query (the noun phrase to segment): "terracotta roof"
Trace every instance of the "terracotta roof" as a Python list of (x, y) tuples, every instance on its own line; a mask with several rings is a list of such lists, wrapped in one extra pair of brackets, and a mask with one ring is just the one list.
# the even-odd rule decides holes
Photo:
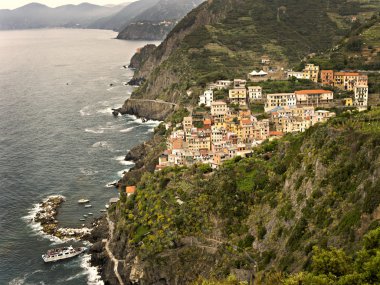
[(283, 132), (277, 131), (270, 131), (270, 136), (283, 136)]
[(335, 75), (344, 76), (358, 76), (361, 75), (357, 72), (336, 72)]
[(205, 119), (204, 122), (204, 124), (209, 125), (211, 124), (211, 120), (209, 119)]
[(126, 188), (126, 192), (127, 194), (131, 194), (135, 193), (136, 189), (136, 186), (127, 186)]
[(295, 91), (295, 94), (316, 94), (329, 93), (333, 93), (333, 92), (329, 90), (324, 90), (321, 89), (317, 90), (305, 90)]
[(240, 121), (243, 123), (241, 124), (247, 124), (245, 125), (252, 124), (252, 121), (248, 119), (244, 119)]

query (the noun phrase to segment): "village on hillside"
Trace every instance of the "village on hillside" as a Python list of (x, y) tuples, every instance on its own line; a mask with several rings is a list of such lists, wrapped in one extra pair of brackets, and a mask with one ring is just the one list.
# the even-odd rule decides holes
[[(199, 98), (199, 108), (193, 110), (191, 115), (184, 118), (182, 123), (176, 125), (166, 124), (167, 130), (173, 129), (167, 140), (167, 149), (160, 157), (156, 170), (160, 170), (166, 167), (177, 165), (181, 166), (199, 163), (209, 164), (213, 169), (217, 169), (223, 162), (237, 156), (246, 157), (251, 156), (254, 148), (266, 140), (271, 140), (281, 137), (287, 133), (303, 132), (315, 124), (325, 122), (329, 119), (336, 116), (335, 112), (329, 111), (334, 108), (346, 109), (355, 108), (361, 111), (368, 109), (368, 76), (359, 72), (336, 72), (332, 70), (320, 70), (319, 66), (307, 63), (303, 71), (290, 71), (284, 72), (285, 79), (298, 79), (309, 80), (319, 84), (320, 89), (300, 90), (289, 93), (267, 94), (263, 88), (254, 84), (271, 79), (269, 72), (262, 70), (249, 73), (247, 79), (221, 80), (209, 84), (203, 94)], [(328, 90), (333, 88), (350, 92), (352, 96), (338, 100), (334, 99), (334, 91)], [(225, 91), (228, 97), (222, 100), (216, 98), (215, 93)], [(252, 105), (264, 107), (262, 111), (256, 112), (250, 108)], [(262, 57), (262, 65), (267, 66), (270, 61), (269, 57)]]

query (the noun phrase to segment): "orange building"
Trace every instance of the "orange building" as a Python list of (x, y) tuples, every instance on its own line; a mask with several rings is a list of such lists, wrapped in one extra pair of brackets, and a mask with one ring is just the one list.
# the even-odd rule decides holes
[(136, 186), (127, 186), (126, 188), (126, 192), (127, 196), (133, 195), (136, 191)]
[(332, 70), (322, 70), (321, 73), (321, 81), (322, 85), (328, 85), (333, 86), (334, 84), (334, 71)]

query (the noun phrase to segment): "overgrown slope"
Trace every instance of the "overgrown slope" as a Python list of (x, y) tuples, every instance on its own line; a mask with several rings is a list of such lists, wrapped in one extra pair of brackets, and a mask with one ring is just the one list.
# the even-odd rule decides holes
[(127, 261), (124, 270), (126, 279), (140, 279), (142, 284), (185, 284), (193, 282), (198, 276), (223, 278), (232, 273), (242, 279), (256, 277), (269, 272), (296, 272), (309, 268), (313, 247), (326, 248), (332, 246), (341, 248), (350, 253), (360, 248), (360, 241), (367, 232), (380, 224), (380, 109), (354, 115), (344, 114), (326, 124), (313, 127), (303, 134), (289, 135), (280, 141), (264, 144), (252, 158), (229, 161), (219, 170), (211, 174), (205, 165), (188, 168), (169, 168), (157, 173), (144, 175), (138, 185), (137, 194), (126, 200), (124, 196), (113, 213), (118, 224), (113, 243), (114, 252)]
[(364, 18), (369, 17), (380, 7), (380, 2), (376, 0), (369, 1), (325, 0), (320, 1), (274, 0), (270, 1), (262, 0), (209, 0), (186, 16), (174, 29), (163, 43), (148, 57), (136, 76), (143, 76), (148, 78), (147, 83), (134, 96), (163, 99), (178, 102), (187, 100), (186, 91), (193, 86), (201, 86), (209, 81), (225, 77), (243, 76), (254, 68), (260, 68), (260, 59), (262, 55), (269, 55), (276, 64), (275, 65), (284, 67), (288, 64), (298, 62), (310, 53), (320, 52), (330, 48), (341, 39), (350, 30), (352, 15), (359, 15)]

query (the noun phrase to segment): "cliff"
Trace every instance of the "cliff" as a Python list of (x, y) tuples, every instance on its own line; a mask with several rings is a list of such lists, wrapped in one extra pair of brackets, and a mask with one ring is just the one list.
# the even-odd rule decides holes
[[(200, 166), (168, 168), (156, 173), (145, 173), (137, 185), (137, 193), (127, 199), (125, 195), (111, 213), (117, 224), (111, 244), (115, 255), (125, 262), (120, 271), (124, 273), (125, 283), (138, 282), (142, 284), (188, 284), (194, 282), (199, 276), (221, 278), (233, 273), (243, 282), (266, 274), (296, 272), (309, 267), (313, 247), (327, 248), (332, 246), (341, 248), (350, 253), (360, 249), (360, 242), (365, 234), (380, 225), (380, 196), (378, 191), (380, 183), (380, 109), (364, 113), (351, 115), (346, 113), (322, 125), (316, 125), (303, 134), (288, 135), (280, 141), (269, 142), (257, 149), (253, 157), (244, 159), (237, 158), (227, 162), (218, 170), (211, 173), (208, 167)], [(274, 284), (270, 281), (259, 284)]]
[(121, 109), (117, 110), (122, 114), (129, 114), (148, 119), (154, 120), (158, 120), (162, 121), (168, 116), (176, 110), (176, 104), (164, 102), (163, 101), (151, 100), (131, 99), (126, 100)]
[[(175, 27), (162, 44), (154, 50), (136, 73), (136, 77), (145, 77), (148, 81), (133, 95), (140, 98), (159, 99), (174, 102), (187, 102), (192, 100), (187, 97), (187, 91), (199, 87), (203, 87), (208, 82), (224, 78), (243, 77), (254, 69), (261, 68), (261, 56), (268, 55), (272, 60), (271, 67), (278, 70), (295, 64), (310, 54), (322, 52), (332, 48), (349, 32), (352, 26), (351, 18), (358, 17), (365, 20), (374, 15), (379, 7), (379, 2), (373, 2), (371, 6), (359, 1), (336, 0), (332, 1), (325, 0), (316, 2), (312, 0), (303, 1), (291, 0), (268, 1), (262, 0), (209, 0), (192, 11)], [(200, 94), (193, 92), (195, 97)]]
[(147, 58), (152, 51), (156, 48), (156, 46), (152, 44), (148, 44), (142, 48), (136, 53), (133, 56), (130, 61), (130, 63), (128, 67), (134, 69), (140, 69), (140, 68), (142, 64)]
[(143, 40), (156, 41), (163, 40), (171, 30), (172, 30), (176, 23), (176, 21), (166, 22), (155, 22), (146, 21), (140, 22), (132, 23), (128, 25), (118, 34), (117, 39), (132, 40)]

